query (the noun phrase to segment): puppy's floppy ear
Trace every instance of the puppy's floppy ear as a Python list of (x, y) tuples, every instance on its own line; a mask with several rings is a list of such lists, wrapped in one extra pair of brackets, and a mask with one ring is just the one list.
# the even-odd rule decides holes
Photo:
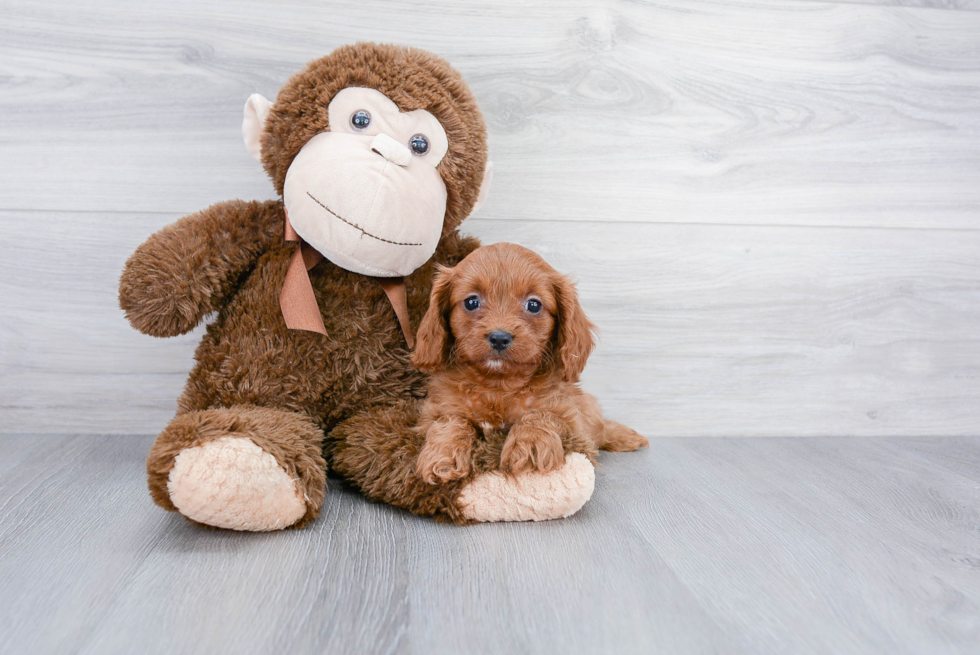
[(555, 351), (556, 365), (561, 371), (563, 380), (570, 382), (577, 382), (595, 345), (595, 327), (586, 316), (579, 303), (575, 285), (566, 276), (559, 276), (555, 283), (555, 290), (558, 307), (556, 322)]
[(416, 348), (411, 359), (412, 363), (423, 372), (433, 374), (442, 370), (447, 363), (451, 347), (450, 336), (449, 315), (451, 311), (451, 294), (454, 269), (438, 265), (428, 308), (418, 330)]

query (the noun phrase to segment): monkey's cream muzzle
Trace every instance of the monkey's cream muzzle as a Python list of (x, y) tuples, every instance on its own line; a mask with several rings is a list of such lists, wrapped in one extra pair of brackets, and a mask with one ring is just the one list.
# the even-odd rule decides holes
[(354, 272), (377, 277), (407, 276), (427, 261), (433, 254), (441, 236), (448, 192), (438, 171), (410, 153), (408, 148), (385, 134), (367, 135), (324, 132), (307, 142), (293, 161), (286, 175), (283, 198), (292, 226), (300, 237), (336, 265)]

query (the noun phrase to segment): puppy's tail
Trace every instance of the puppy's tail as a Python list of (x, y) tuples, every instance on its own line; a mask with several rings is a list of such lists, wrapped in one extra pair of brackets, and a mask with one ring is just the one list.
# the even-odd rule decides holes
[(649, 440), (632, 429), (620, 423), (609, 420), (603, 420), (603, 436), (601, 441), (597, 445), (600, 449), (609, 451), (620, 452), (633, 451), (643, 447), (649, 446)]

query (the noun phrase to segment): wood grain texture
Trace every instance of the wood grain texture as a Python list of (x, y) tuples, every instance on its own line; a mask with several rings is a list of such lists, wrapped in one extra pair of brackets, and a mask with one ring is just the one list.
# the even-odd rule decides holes
[(285, 79), (310, 59), (357, 38), (411, 43), (444, 55), (464, 72), (487, 116), (496, 176), (488, 205), (464, 228), (490, 241), (516, 241), (535, 248), (580, 280), (587, 307), (605, 336), (586, 374), (586, 386), (600, 396), (610, 413), (652, 435), (976, 435), (980, 426), (980, 346), (976, 335), (980, 250), (980, 12), (967, 0), (835, 2), (684, 1), (378, 2), (368, 11), (359, 3), (170, 2), (163, 4), (8, 0), (0, 5), (0, 310), (0, 432), (153, 433), (170, 420), (201, 332), (160, 342), (130, 331), (115, 304), (118, 275), (128, 254), (155, 229), (218, 200), (271, 197), (271, 184), (240, 143), (241, 106), (252, 91), (273, 97)]
[[(488, 243), (507, 239), (531, 247), (578, 280), (584, 307), (601, 330), (601, 343), (585, 371), (584, 387), (598, 395), (610, 415), (651, 436), (971, 435), (980, 423), (980, 333), (980, 232), (598, 223), (473, 221), (466, 228)], [(0, 297), (18, 298), (19, 310), (0, 317), (0, 341), (3, 345), (0, 373), (0, 431), (136, 433), (157, 432), (171, 419), (201, 331), (174, 339), (151, 339), (131, 330), (116, 305), (116, 283), (125, 257), (146, 235), (176, 217), (160, 215), (33, 213), (29, 222), (13, 214), (0, 245), (11, 256), (0, 262)], [(30, 241), (32, 231), (73, 234), (71, 241), (42, 244)]]
[(240, 131), (242, 105), (252, 91), (272, 97), (290, 73), (338, 45), (360, 39), (407, 42), (444, 54), (467, 76), (488, 119), (497, 179), (484, 215), (509, 219), (613, 220), (712, 223), (975, 228), (980, 195), (980, 13), (967, 11), (905, 6), (825, 2), (640, 2), (589, 0), (569, 2), (380, 2), (368, 12), (359, 1), (293, 3), (173, 1), (154, 5), (109, 0), (83, 5), (62, 0), (7, 1), (0, 29), (0, 110), (5, 118), (0, 125), (0, 209), (189, 213), (221, 199), (267, 197), (271, 186), (243, 148)]
[(0, 586), (0, 651), (12, 653), (336, 653), (701, 653), (968, 654), (980, 650), (980, 439), (657, 439), (641, 453), (603, 454), (594, 499), (570, 519), (539, 524), (497, 524), (461, 528), (437, 524), (365, 500), (332, 480), (321, 517), (309, 529), (264, 535), (205, 530), (150, 505), (142, 465), (148, 437), (0, 436)]

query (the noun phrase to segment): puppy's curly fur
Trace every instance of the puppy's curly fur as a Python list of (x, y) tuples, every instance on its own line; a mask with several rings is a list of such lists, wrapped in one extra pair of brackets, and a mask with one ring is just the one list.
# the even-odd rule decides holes
[(648, 440), (622, 424), (604, 419), (596, 398), (580, 390), (577, 383), (594, 345), (594, 327), (580, 307), (574, 284), (530, 250), (514, 244), (502, 243), (477, 249), (453, 268), (440, 268), (418, 335), (418, 344), (411, 361), (424, 372), (432, 374), (417, 430), (426, 437), (416, 463), (420, 477), (429, 484), (445, 483), (469, 475), (475, 444), (494, 432), (507, 431), (500, 457), (501, 470), (514, 474), (533, 470), (556, 471), (564, 462), (563, 438), (584, 438), (595, 450), (630, 451), (648, 445)]

